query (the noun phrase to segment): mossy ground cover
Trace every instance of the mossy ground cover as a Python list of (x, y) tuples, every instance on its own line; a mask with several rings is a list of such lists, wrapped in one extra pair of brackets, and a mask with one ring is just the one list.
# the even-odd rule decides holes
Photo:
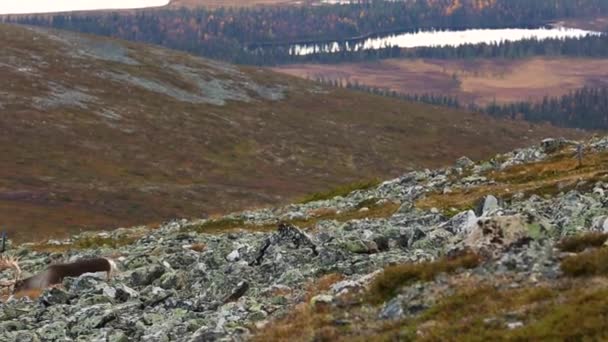
[(348, 184), (343, 185), (327, 191), (322, 192), (318, 192), (305, 196), (300, 202), (304, 204), (310, 202), (324, 200), (328, 200), (340, 196), (346, 196), (352, 192), (359, 190), (366, 190), (377, 186), (382, 182), (378, 179), (372, 179), (372, 180), (356, 182)]

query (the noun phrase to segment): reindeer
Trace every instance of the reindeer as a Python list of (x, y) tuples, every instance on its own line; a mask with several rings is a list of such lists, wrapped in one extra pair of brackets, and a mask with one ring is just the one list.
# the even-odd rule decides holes
[(9, 257), (0, 257), (0, 271), (13, 268), (15, 279), (11, 281), (0, 282), (0, 287), (14, 288), (10, 291), (14, 294), (24, 291), (41, 290), (62, 283), (65, 277), (77, 277), (86, 273), (106, 272), (109, 280), (117, 270), (116, 264), (113, 260), (106, 258), (80, 259), (72, 263), (51, 265), (45, 270), (35, 275), (25, 279), (21, 279), (21, 270), (17, 259)]

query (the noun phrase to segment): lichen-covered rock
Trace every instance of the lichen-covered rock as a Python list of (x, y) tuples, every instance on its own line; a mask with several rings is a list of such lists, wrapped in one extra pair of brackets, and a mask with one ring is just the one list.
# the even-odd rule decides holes
[(142, 286), (149, 285), (157, 279), (161, 277), (165, 272), (164, 266), (157, 265), (153, 265), (149, 267), (144, 266), (137, 269), (131, 273), (131, 282), (136, 286)]
[(44, 325), (36, 330), (37, 335), (42, 337), (41, 340), (44, 341), (60, 341), (68, 339), (67, 330), (67, 323), (63, 321), (58, 320)]
[(69, 304), (69, 294), (65, 291), (56, 287), (52, 287), (54, 288), (49, 289), (44, 292), (40, 298), (40, 302), (45, 306), (49, 306), (61, 304)]
[(477, 223), (477, 217), (473, 210), (468, 210), (460, 213), (456, 215), (450, 219), (446, 222), (440, 225), (439, 227), (444, 229), (453, 234), (467, 235), (476, 227)]
[(104, 327), (107, 323), (116, 318), (112, 308), (111, 304), (97, 304), (99, 305), (88, 306), (76, 311), (73, 315), (68, 318), (68, 322), (69, 330), (71, 335), (83, 335)]
[(522, 240), (530, 237), (526, 222), (522, 217), (518, 215), (508, 216), (483, 217), (478, 219), (477, 225), (466, 238), (465, 245), (477, 251), (484, 252), (493, 252), (510, 246)]

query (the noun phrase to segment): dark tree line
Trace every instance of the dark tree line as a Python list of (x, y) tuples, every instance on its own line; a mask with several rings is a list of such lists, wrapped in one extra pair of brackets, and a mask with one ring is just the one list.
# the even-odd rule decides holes
[(525, 120), (533, 122), (548, 122), (557, 126), (595, 130), (600, 129), (608, 129), (608, 87), (594, 88), (586, 87), (573, 91), (568, 94), (558, 97), (544, 97), (542, 101), (535, 102), (525, 101), (504, 104), (495, 102), (485, 106), (473, 104), (462, 104), (457, 97), (438, 94), (403, 94), (389, 89), (375, 87), (339, 80), (332, 80), (320, 78), (315, 80), (326, 85), (351, 89), (379, 95), (428, 104), (469, 110), (484, 113), (496, 117)]
[(559, 97), (545, 97), (541, 102), (521, 102), (509, 104), (501, 104), (493, 103), (482, 109), (487, 114), (498, 117), (507, 117), (517, 119), (523, 119), (534, 122), (549, 122), (558, 126), (588, 129), (608, 129), (608, 88), (592, 88), (586, 87)]
[[(408, 32), (423, 29), (442, 29), (536, 27), (555, 19), (581, 17), (608, 13), (608, 0), (497, 0), (493, 1), (461, 0), (462, 6), (453, 8), (454, 0), (411, 0), (407, 1), (374, 1), (351, 5), (270, 7), (260, 8), (207, 10), (203, 9), (147, 10), (131, 13), (84, 13), (6, 17), (6, 21), (35, 25), (47, 26), (156, 44), (205, 56), (245, 64), (277, 64), (292, 61), (287, 43), (299, 42), (352, 41), (365, 37), (398, 32)], [(380, 51), (379, 56), (394, 53), (403, 53), (393, 49)]]
[(404, 94), (388, 88), (375, 87), (362, 84), (356, 81), (352, 82), (340, 79), (329, 79), (321, 77), (314, 79), (315, 82), (334, 87), (343, 88), (364, 92), (377, 95), (401, 99), (414, 102), (418, 102), (427, 104), (445, 106), (453, 108), (466, 108), (460, 102), (457, 97), (439, 94)]

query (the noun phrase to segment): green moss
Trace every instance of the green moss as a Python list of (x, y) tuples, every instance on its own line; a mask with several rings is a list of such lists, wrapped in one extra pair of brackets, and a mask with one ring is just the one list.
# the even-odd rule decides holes
[(331, 199), (340, 196), (346, 196), (354, 191), (361, 190), (366, 190), (377, 186), (382, 182), (378, 179), (371, 179), (373, 180), (362, 181), (344, 185), (325, 192), (319, 192), (311, 194), (303, 198), (303, 199), (299, 202), (303, 204), (311, 202)]
[(40, 252), (54, 252), (58, 253), (70, 250), (81, 250), (105, 247), (114, 249), (132, 244), (141, 236), (138, 235), (131, 236), (125, 236), (120, 238), (116, 238), (97, 236), (88, 236), (80, 238), (69, 244), (51, 244), (45, 243), (32, 245), (30, 249)]
[(540, 239), (545, 236), (545, 232), (546, 233), (539, 223), (531, 223), (533, 224), (528, 224), (527, 227), (528, 233), (531, 238), (536, 240)]
[(109, 237), (94, 236), (82, 238), (77, 240), (73, 243), (72, 248), (77, 249), (85, 249), (105, 247), (114, 249), (120, 247), (128, 245), (134, 243), (137, 239), (137, 237), (125, 237), (118, 239)]
[(441, 214), (445, 217), (449, 219), (452, 218), (460, 213), (464, 211), (473, 210), (475, 210), (475, 203), (479, 202), (481, 199), (477, 200), (470, 203), (459, 206), (458, 207), (440, 208), (441, 212)]

